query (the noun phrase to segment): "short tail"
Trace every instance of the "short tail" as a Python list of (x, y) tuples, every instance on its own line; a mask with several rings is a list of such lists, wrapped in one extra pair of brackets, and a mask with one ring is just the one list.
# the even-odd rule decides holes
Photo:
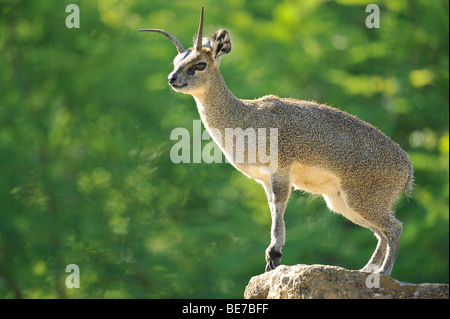
[(406, 182), (404, 187), (404, 191), (409, 199), (411, 196), (412, 190), (414, 186), (414, 170), (412, 165), (410, 162), (410, 165)]

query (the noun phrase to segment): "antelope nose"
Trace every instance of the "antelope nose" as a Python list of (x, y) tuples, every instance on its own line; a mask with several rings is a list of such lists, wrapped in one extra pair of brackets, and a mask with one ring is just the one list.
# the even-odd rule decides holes
[(169, 84), (174, 84), (177, 78), (177, 74), (175, 72), (171, 72), (173, 73), (169, 74), (168, 78)]

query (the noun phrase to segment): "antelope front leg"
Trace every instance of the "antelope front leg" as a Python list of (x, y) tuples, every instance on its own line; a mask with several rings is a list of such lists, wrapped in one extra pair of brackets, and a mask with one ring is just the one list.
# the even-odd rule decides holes
[(272, 219), (271, 232), (271, 242), (269, 246), (266, 250), (265, 256), (267, 263), (265, 270), (269, 271), (274, 269), (280, 265), (282, 255), (281, 251), (285, 243), (285, 235), (284, 212), (290, 192), (290, 179), (289, 175), (276, 174), (271, 176), (270, 185), (265, 185), (265, 188), (268, 199)]

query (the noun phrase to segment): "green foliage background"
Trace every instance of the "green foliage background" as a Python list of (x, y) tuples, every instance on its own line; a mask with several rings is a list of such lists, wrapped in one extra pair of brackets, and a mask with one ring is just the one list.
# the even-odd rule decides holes
[[(157, 34), (135, 32), (139, 28), (163, 28), (173, 34), (189, 47), (198, 27), (200, 7), (205, 4), (205, 32), (209, 35), (222, 26), (230, 30), (234, 50), (222, 59), (222, 73), (230, 88), (239, 98), (255, 98), (268, 94), (316, 101), (337, 107), (375, 125), (409, 152), (416, 171), (416, 184), (410, 200), (401, 195), (395, 213), (405, 226), (393, 277), (404, 282), (448, 282), (449, 270), (449, 94), (449, 30), (448, 1), (411, 0), (379, 1), (347, 0), (331, 1), (157, 0), (125, 1), (95, 0), (48, 1), (0, 0), (0, 298), (241, 298), (250, 277), (264, 272), (264, 251), (269, 243), (270, 215), (263, 188), (226, 164), (175, 164), (170, 161), (170, 131), (179, 126), (192, 131), (192, 119), (199, 119), (193, 97), (174, 93), (166, 83), (176, 51), (169, 39)], [(328, 211), (322, 198), (293, 192), (286, 213), (287, 236), (283, 264), (330, 264), (358, 270), (367, 262), (377, 243), (372, 233)], [(366, 4), (377, 3), (382, 13), (380, 29), (365, 28)], [(66, 289), (66, 266), (73, 263), (81, 268), (81, 289)], [(80, 5), (81, 28), (66, 29), (66, 6), (71, 3)]]

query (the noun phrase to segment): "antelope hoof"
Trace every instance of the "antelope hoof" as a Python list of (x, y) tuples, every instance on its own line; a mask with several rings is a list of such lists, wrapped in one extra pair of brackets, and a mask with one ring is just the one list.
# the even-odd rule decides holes
[(281, 260), (280, 258), (276, 258), (272, 260), (269, 260), (266, 265), (265, 272), (267, 272), (273, 270), (281, 264), (280, 262)]
[(267, 272), (273, 270), (281, 264), (281, 261), (282, 253), (271, 246), (269, 246), (266, 250), (266, 258), (265, 258), (267, 262), (265, 270)]

